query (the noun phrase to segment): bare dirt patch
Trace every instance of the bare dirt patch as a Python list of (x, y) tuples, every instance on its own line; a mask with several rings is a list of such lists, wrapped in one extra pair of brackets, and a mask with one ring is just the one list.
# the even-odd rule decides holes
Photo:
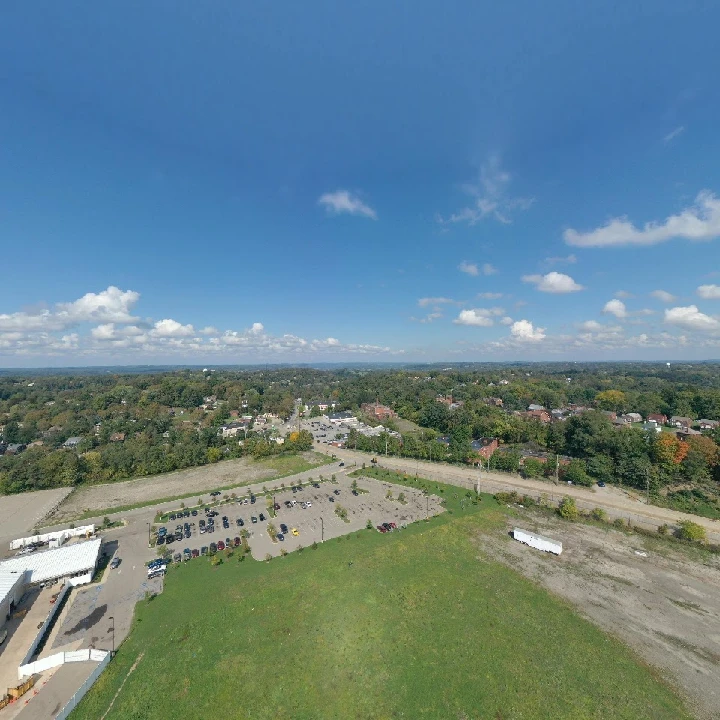
[(658, 668), (687, 699), (699, 718), (720, 718), (720, 557), (667, 543), (662, 540), (579, 523), (573, 524), (532, 511), (518, 510), (518, 516), (508, 520), (508, 532), (514, 524), (562, 541), (563, 553), (559, 557), (543, 553), (514, 541), (507, 534), (501, 537), (481, 536), (482, 548), (493, 558), (511, 566), (573, 604), (587, 617), (628, 644), (650, 664)]
[(0, 517), (2, 521), (0, 525), (0, 541), (4, 547), (7, 541), (32, 534), (32, 529), (39, 524), (44, 517), (53, 511), (71, 491), (71, 488), (59, 488), (4, 496), (0, 496)]
[[(77, 488), (48, 519), (57, 524), (79, 517), (88, 512), (101, 512), (110, 508), (124, 507), (194, 493), (199, 497), (217, 488), (244, 485), (263, 480), (278, 477), (278, 471), (260, 462), (255, 462), (248, 458), (241, 458), (165, 474), (145, 477), (127, 481)], [(309, 465), (320, 465), (320, 457), (310, 451), (301, 455)]]

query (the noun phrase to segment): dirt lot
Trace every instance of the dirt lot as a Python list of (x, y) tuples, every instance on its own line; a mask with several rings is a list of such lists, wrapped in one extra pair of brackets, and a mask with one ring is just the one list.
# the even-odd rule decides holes
[(540, 552), (512, 540), (509, 536), (481, 538), (483, 550), (494, 558), (511, 566), (573, 604), (587, 617), (628, 644), (650, 664), (661, 669), (671, 683), (685, 695), (699, 718), (720, 718), (720, 557), (688, 548), (675, 546), (662, 540), (605, 528), (565, 522), (558, 518), (518, 509), (517, 525), (562, 541), (564, 550), (560, 557)]
[(4, 551), (5, 544), (11, 540), (32, 534), (31, 530), (69, 494), (72, 488), (61, 488), (24, 493), (16, 495), (0, 496), (0, 542)]
[[(127, 506), (154, 500), (177, 497), (189, 493), (195, 493), (199, 496), (220, 487), (246, 484), (279, 476), (278, 472), (248, 458), (241, 458), (184, 470), (122, 482), (79, 488), (48, 518), (48, 522), (59, 524), (65, 521), (76, 518), (89, 511), (102, 511), (109, 508)], [(318, 462), (318, 456), (311, 452), (302, 454), (304, 459), (313, 464)]]

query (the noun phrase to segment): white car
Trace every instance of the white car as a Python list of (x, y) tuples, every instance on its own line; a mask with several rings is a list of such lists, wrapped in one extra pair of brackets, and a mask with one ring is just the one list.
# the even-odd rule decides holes
[(312, 507), (312, 503), (311, 502), (307, 502), (302, 506), (305, 507), (307, 509)]

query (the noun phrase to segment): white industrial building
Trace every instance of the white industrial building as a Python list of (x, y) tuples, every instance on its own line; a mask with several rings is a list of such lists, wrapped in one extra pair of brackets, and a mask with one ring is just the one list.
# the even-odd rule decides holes
[(562, 553), (562, 543), (558, 541), (518, 528), (514, 528), (513, 533), (513, 538), (532, 547), (546, 552), (550, 552), (559, 555)]
[(9, 573), (21, 574), (25, 573), (26, 585), (37, 584), (57, 580), (66, 579), (72, 584), (79, 584), (90, 581), (96, 568), (102, 541), (99, 537), (92, 540), (70, 544), (40, 552), (22, 555), (0, 562), (0, 577)]
[(26, 573), (23, 571), (9, 572), (0, 570), (0, 630), (9, 619), (14, 609), (18, 604), (25, 590), (26, 584)]

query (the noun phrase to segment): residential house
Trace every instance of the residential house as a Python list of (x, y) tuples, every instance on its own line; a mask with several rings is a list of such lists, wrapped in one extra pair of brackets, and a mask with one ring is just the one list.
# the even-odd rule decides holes
[(454, 410), (463, 407), (465, 401), (454, 401), (452, 395), (442, 396), (444, 395), (439, 395), (435, 400), (445, 405), (450, 410)]
[(487, 398), (484, 398), (483, 401), (486, 404), (495, 407), (503, 407), (503, 399), (496, 397), (491, 397)]
[(552, 420), (557, 421), (562, 421), (566, 419), (567, 411), (564, 409), (551, 409), (551, 416)]
[(643, 419), (641, 414), (634, 412), (628, 412), (623, 417), (627, 419), (631, 423), (637, 423), (642, 422)]
[(530, 404), (527, 409), (529, 411), (536, 411), (545, 410), (545, 407), (541, 405), (537, 404)]
[(677, 432), (677, 438), (681, 440), (686, 440), (692, 436), (700, 436), (702, 433), (698, 430), (690, 428), (684, 427)]
[(550, 423), (552, 419), (550, 414), (547, 410), (543, 409), (536, 410), (529, 410), (526, 412), (520, 414), (529, 419), (533, 419), (545, 424)]
[(366, 403), (361, 406), (361, 410), (372, 417), (377, 420), (385, 420), (396, 417), (397, 415), (391, 408), (381, 404), (377, 401), (374, 403)]
[(13, 443), (6, 446), (5, 455), (15, 455), (19, 454), (26, 449), (26, 445), (19, 443)]
[(669, 424), (674, 426), (678, 428), (691, 428), (693, 424), (693, 420), (689, 417), (677, 416), (672, 416), (670, 419)]
[(505, 379), (503, 379), (499, 381), (500, 386), (501, 385), (508, 385), (509, 383), (509, 381)]
[(232, 410), (229, 412), (229, 416), (232, 418), (238, 418), (239, 416), (239, 411), (237, 410)]
[(223, 438), (231, 437), (235, 437), (239, 432), (244, 432), (247, 428), (247, 424), (240, 422), (232, 422), (227, 424), (222, 425), (219, 429), (219, 434), (221, 434)]
[(81, 437), (70, 437), (63, 443), (63, 447), (69, 449), (75, 449), (82, 442), (83, 438)]
[(662, 432), (662, 427), (658, 424), (650, 421), (643, 424), (642, 429), (647, 432), (653, 432), (658, 433)]
[(603, 414), (611, 421), (613, 421), (617, 419), (617, 413), (613, 411), (602, 411)]
[(27, 447), (30, 448), (36, 447), (40, 447), (44, 445), (44, 441), (42, 440), (36, 440), (31, 442), (30, 442)]
[(668, 418), (664, 414), (652, 413), (647, 416), (647, 422), (651, 423), (655, 423), (657, 425), (664, 425), (668, 422)]
[(715, 420), (703, 419), (698, 420), (698, 425), (701, 430), (712, 430), (717, 428), (720, 426), (720, 422)]
[(625, 416), (616, 417), (611, 420), (613, 426), (618, 427), (624, 427), (629, 425), (630, 421)]
[(474, 451), (480, 456), (486, 460), (489, 459), (499, 446), (499, 442), (497, 438), (484, 437), (477, 440), (472, 441), (471, 446)]
[(126, 439), (126, 434), (122, 432), (115, 432), (110, 435), (109, 440), (111, 442), (122, 442)]

